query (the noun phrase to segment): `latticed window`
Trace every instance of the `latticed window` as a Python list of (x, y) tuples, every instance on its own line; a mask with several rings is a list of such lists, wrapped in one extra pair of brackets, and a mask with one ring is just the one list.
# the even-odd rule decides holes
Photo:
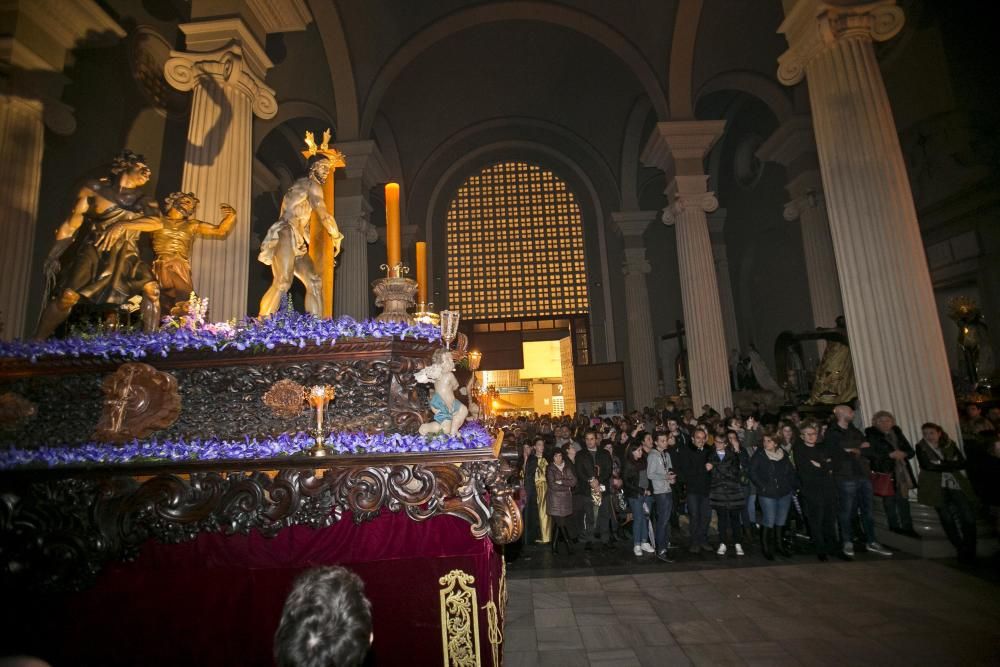
[(588, 301), (581, 211), (574, 194), (560, 178), (539, 166), (523, 162), (504, 162), (493, 165), (470, 177), (459, 188), (447, 212), (447, 271), (449, 308), (460, 311), (464, 320), (481, 320), (548, 317), (588, 313)]

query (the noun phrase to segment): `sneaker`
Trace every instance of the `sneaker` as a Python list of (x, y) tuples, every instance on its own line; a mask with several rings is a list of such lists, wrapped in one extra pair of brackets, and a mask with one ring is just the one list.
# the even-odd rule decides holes
[(883, 556), (892, 556), (894, 553), (882, 545), (876, 542), (871, 542), (866, 545), (869, 552), (873, 552)]
[(853, 543), (849, 542), (843, 543), (843, 548), (842, 550), (845, 555), (853, 558), (855, 556), (854, 547)]
[(727, 550), (727, 547), (725, 543), (720, 543), (720, 544), (717, 550), (716, 549), (716, 554), (721, 556), (726, 554)]
[(673, 563), (674, 561), (668, 555), (667, 550), (661, 550), (655, 555), (659, 560), (666, 563)]
[(635, 545), (633, 551), (635, 555), (635, 556), (639, 557), (643, 555), (643, 550), (639, 545)]
[(742, 547), (740, 543), (736, 543), (735, 546), (735, 552), (737, 556), (741, 556), (745, 555)]
[(640, 547), (644, 552), (649, 553), (653, 553), (656, 551), (655, 550), (649, 542), (645, 542), (640, 545)]

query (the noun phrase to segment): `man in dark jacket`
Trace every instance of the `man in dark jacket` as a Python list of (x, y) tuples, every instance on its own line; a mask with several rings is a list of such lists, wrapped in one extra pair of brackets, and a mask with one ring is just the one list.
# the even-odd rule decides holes
[(872, 452), (871, 463), (873, 472), (887, 474), (892, 476), (894, 495), (881, 497), (890, 529), (895, 532), (916, 537), (911, 518), (909, 492), (918, 486), (908, 461), (915, 456), (915, 452), (900, 428), (896, 425), (894, 417), (889, 411), (880, 411), (875, 413), (872, 420), (873, 425), (865, 431), (866, 440), (870, 443)]
[(710, 489), (710, 475), (705, 466), (708, 452), (706, 448), (707, 432), (699, 427), (692, 433), (692, 443), (688, 445), (676, 445), (674, 466), (675, 465), (679, 481), (686, 486), (686, 502), (689, 516), (690, 546), (689, 551), (694, 554), (700, 551), (713, 552), (713, 548), (708, 545), (708, 528), (711, 520)]
[(849, 556), (843, 553), (838, 545), (836, 530), (837, 504), (837, 488), (834, 473), (837, 463), (845, 454), (826, 443), (818, 443), (818, 426), (812, 422), (806, 422), (800, 432), (803, 442), (794, 444), (793, 455), (799, 477), (803, 506), (818, 559), (825, 562), (832, 554), (849, 561)]
[(870, 444), (863, 433), (852, 423), (855, 412), (849, 405), (839, 405), (834, 408), (835, 423), (831, 424), (826, 433), (824, 442), (847, 454), (837, 462), (835, 475), (837, 481), (839, 501), (839, 519), (843, 551), (849, 556), (854, 556), (853, 535), (853, 519), (859, 512), (868, 551), (891, 557), (893, 553), (877, 542), (875, 538), (873, 512), (873, 491), (870, 478), (871, 470), (870, 460), (874, 455)]
[[(606, 534), (599, 536), (595, 534), (598, 526), (604, 528), (610, 525), (612, 517), (611, 498), (611, 478), (613, 470), (613, 462), (609, 453), (599, 446), (598, 434), (592, 430), (588, 430), (585, 435), (585, 447), (577, 454), (575, 464), (577, 484), (573, 492), (582, 497), (583, 515), (583, 524), (579, 539), (588, 550), (599, 537), (606, 546), (611, 546), (611, 533), (605, 530)], [(600, 504), (595, 506), (593, 499), (593, 490), (598, 484), (600, 491)]]

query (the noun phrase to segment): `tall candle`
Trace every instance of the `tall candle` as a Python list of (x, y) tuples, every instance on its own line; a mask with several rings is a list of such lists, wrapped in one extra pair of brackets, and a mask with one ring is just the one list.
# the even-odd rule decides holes
[(401, 262), (400, 208), (399, 199), (399, 183), (389, 183), (385, 185), (386, 228), (387, 264), (393, 268)]
[(427, 303), (428, 286), (427, 263), (427, 246), (426, 242), (421, 241), (416, 243), (416, 277), (418, 289), (418, 303)]

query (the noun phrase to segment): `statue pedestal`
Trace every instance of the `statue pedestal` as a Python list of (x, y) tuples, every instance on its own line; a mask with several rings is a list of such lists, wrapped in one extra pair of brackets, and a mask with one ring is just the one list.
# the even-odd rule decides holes
[(414, 307), (417, 288), (417, 282), (411, 279), (400, 277), (386, 277), (373, 281), (372, 288), (376, 298), (376, 306), (384, 309), (375, 319), (384, 322), (400, 322), (408, 324), (414, 324), (414, 320), (408, 310)]

